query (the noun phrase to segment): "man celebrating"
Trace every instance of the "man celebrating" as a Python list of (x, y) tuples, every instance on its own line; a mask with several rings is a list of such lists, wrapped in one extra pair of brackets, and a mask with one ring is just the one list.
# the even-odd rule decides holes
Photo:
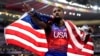
[(37, 18), (32, 20), (34, 21), (38, 21), (35, 23), (38, 24), (40, 27), (45, 29), (47, 42), (48, 42), (48, 52), (44, 55), (47, 56), (67, 56), (66, 51), (67, 53), (68, 41), (68, 36), (67, 29), (64, 23), (64, 12), (63, 8), (59, 7), (55, 7), (53, 10), (53, 17), (48, 16), (38, 13), (35, 11), (29, 12), (30, 15), (34, 17), (35, 17)]
[[(29, 16), (30, 14), (31, 18), (27, 18), (27, 21), (25, 18), (21, 20), (24, 20), (25, 22), (25, 20), (30, 23), (31, 22), (32, 27), (35, 29), (44, 29), (45, 31), (46, 38), (48, 46), (47, 49), (48, 47), (48, 51), (46, 51), (45, 56), (69, 56), (67, 55), (71, 56), (87, 56), (91, 55), (89, 56), (93, 55), (93, 49), (92, 47), (94, 46), (90, 46), (90, 43), (88, 47), (88, 45), (84, 48), (88, 48), (84, 50), (83, 49), (85, 44), (84, 42), (86, 35), (86, 33), (82, 31), (82, 32), (69, 20), (65, 20), (64, 17), (64, 9), (60, 7), (56, 7), (53, 9), (53, 13), (52, 13), (53, 15), (51, 16), (43, 14), (37, 12), (27, 4), (24, 4), (23, 6), (25, 11), (29, 12), (28, 13)], [(32, 45), (33, 48), (39, 51), (43, 51), (43, 49), (38, 50), (38, 47), (35, 47)], [(19, 24), (17, 25), (16, 26), (21, 27), (21, 29), (27, 26), (24, 25), (24, 27), (18, 26)], [(30, 28), (28, 29), (29, 28), (24, 28), (30, 31)], [(5, 30), (6, 34), (9, 32), (11, 33), (9, 30), (7, 33), (7, 29), (6, 32)], [(72, 53), (77, 54), (79, 55), (72, 55)], [(10, 38), (12, 37), (8, 37), (8, 35), (5, 37), (8, 38), (6, 37)], [(23, 46), (18, 43), (17, 44), (21, 46)], [(12, 26), (14, 26), (16, 25), (12, 24)], [(26, 35), (25, 38), (27, 38), (29, 40)], [(35, 50), (31, 50), (34, 52), (35, 52)], [(71, 54), (71, 55), (68, 54), (68, 52)], [(19, 35), (22, 37), (25, 37), (23, 36)], [(32, 24), (35, 23), (35, 25)], [(37, 55), (39, 54), (37, 53), (36, 53)], [(30, 21), (28, 20), (31, 19)], [(34, 36), (29, 36), (32, 37)], [(10, 40), (9, 42), (11, 43)], [(20, 42), (22, 42), (21, 40)]]
[[(60, 7), (56, 7), (53, 9), (53, 13), (52, 17), (47, 15), (41, 14), (37, 12), (34, 10), (29, 12), (29, 14), (33, 17), (34, 17), (36, 18), (32, 20), (37, 22), (35, 23), (41, 27), (39, 28), (41, 28), (45, 29), (46, 37), (48, 45), (48, 52), (44, 55), (47, 56), (67, 56), (66, 52), (68, 51), (68, 45), (69, 43), (72, 44), (72, 48), (73, 46), (76, 50), (73, 51), (79, 52), (78, 51), (82, 54), (79, 50), (81, 50), (83, 47), (84, 42), (86, 35), (86, 33), (84, 32), (82, 32), (78, 29), (77, 28), (71, 21), (67, 20), (64, 19), (64, 9)], [(30, 5), (24, 4), (24, 7), (26, 10), (27, 11), (31, 10), (31, 7), (28, 6)]]

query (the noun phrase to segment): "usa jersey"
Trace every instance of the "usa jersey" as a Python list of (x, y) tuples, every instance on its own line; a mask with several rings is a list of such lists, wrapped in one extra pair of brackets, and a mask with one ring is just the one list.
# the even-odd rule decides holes
[(68, 41), (68, 35), (67, 37), (68, 33), (67, 35), (67, 30), (65, 26), (59, 27), (55, 24), (52, 24), (51, 26), (51, 30), (50, 34), (48, 34), (47, 38), (49, 50), (52, 51), (66, 52)]

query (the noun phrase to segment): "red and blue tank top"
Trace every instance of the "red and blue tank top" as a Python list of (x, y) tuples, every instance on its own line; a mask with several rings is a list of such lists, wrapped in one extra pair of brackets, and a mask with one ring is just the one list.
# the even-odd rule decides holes
[(65, 26), (59, 27), (55, 24), (52, 24), (50, 34), (49, 33), (47, 39), (49, 50), (56, 51), (66, 52), (68, 43), (68, 35), (67, 30)]

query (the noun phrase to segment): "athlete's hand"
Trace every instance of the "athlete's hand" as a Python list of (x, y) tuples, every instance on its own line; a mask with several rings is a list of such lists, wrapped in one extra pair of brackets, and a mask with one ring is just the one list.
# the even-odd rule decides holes
[(26, 12), (30, 11), (32, 7), (28, 4), (27, 3), (23, 3), (22, 7), (24, 8), (22, 9), (25, 13)]

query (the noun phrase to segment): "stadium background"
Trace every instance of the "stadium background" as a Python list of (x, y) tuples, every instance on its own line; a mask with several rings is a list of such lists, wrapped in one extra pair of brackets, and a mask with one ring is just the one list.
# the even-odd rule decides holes
[(92, 27), (93, 27), (94, 31), (94, 34), (93, 32), (92, 37), (94, 41), (95, 48), (94, 52), (95, 50), (94, 56), (100, 56), (100, 6), (99, 8), (100, 4), (100, 0), (0, 0), (0, 56), (35, 56), (34, 53), (32, 53), (24, 49), (11, 45), (6, 45), (5, 39), (4, 36), (4, 27), (5, 27), (19, 18), (20, 18), (20, 16), (25, 12), (21, 9), (23, 9), (22, 4), (24, 2), (25, 2), (30, 5), (30, 6), (35, 8), (36, 11), (37, 9), (37, 11), (42, 13), (51, 15), (52, 12), (51, 12), (54, 6), (60, 6), (64, 8), (65, 10), (65, 14), (66, 14), (65, 18), (68, 19), (72, 20), (78, 27), (81, 27), (83, 25), (88, 25)]

